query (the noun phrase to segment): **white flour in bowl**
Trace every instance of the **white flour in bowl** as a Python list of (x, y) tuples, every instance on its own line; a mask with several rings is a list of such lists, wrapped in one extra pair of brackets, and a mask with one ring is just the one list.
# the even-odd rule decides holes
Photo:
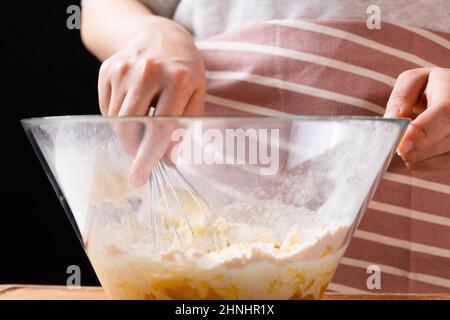
[[(183, 217), (175, 222), (182, 244), (177, 240), (173, 233), (160, 227), (157, 243), (153, 241), (151, 227), (137, 221), (134, 214), (123, 215), (114, 221), (95, 223), (88, 242), (88, 253), (105, 290), (110, 298), (149, 299), (294, 299), (319, 298), (328, 284), (340, 258), (345, 250), (344, 240), (348, 232), (349, 226), (325, 229), (317, 222), (315, 213), (306, 209), (287, 205), (274, 200), (260, 200), (252, 202), (236, 202), (224, 207), (214, 216), (210, 216), (212, 225), (208, 224), (203, 214), (188, 204), (190, 221), (195, 234), (193, 239)], [(162, 208), (158, 214), (165, 215)]]

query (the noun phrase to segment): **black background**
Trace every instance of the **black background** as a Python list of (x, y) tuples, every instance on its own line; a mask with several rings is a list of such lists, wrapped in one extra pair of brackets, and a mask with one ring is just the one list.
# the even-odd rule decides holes
[(80, 244), (51, 186), (20, 125), (20, 119), (50, 115), (93, 114), (98, 113), (97, 92), (97, 78), (99, 63), (84, 48), (81, 41), (79, 30), (69, 30), (66, 26), (66, 21), (69, 16), (66, 12), (69, 5), (80, 5), (79, 1), (53, 0), (3, 1), (0, 8), (2, 25), (1, 54), (1, 137), (0, 157), (1, 161), (0, 254), (0, 284), (20, 283), (43, 284), (65, 284), (68, 276), (66, 270), (69, 265), (77, 265), (81, 268), (82, 278), (82, 285), (96, 285), (98, 281)]
[[(20, 120), (25, 118), (55, 115), (98, 114), (97, 91), (97, 77), (99, 64), (82, 45), (79, 30), (69, 30), (65, 24), (69, 16), (66, 11), (70, 5), (79, 5), (79, 1), (71, 0), (11, 0), (2, 2), (0, 7), (1, 39), (1, 67), (0, 77), (1, 107), (0, 192), (1, 205), (0, 210), (0, 284), (24, 283), (33, 284), (65, 284), (68, 276), (66, 270), (69, 265), (78, 265), (82, 272), (82, 285), (98, 285), (98, 281), (86, 256), (51, 186), (20, 125)], [(71, 310), (84, 311), (71, 306)]]

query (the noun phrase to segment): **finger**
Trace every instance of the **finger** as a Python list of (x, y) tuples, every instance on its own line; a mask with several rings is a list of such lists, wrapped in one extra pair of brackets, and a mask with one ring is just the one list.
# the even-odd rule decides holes
[(115, 63), (110, 72), (109, 76), (111, 83), (111, 99), (108, 110), (108, 116), (117, 116), (127, 93), (128, 89), (127, 89), (123, 80), (129, 68), (129, 63), (125, 62), (120, 61), (120, 62)]
[(99, 105), (101, 113), (104, 116), (108, 115), (109, 106), (111, 99), (111, 85), (109, 81), (106, 81), (106, 82), (99, 84), (98, 90), (99, 98)]
[[(119, 88), (123, 87), (128, 88), (125, 96), (115, 113), (119, 116), (133, 116), (131, 115), (141, 116), (148, 115), (148, 111), (150, 107), (150, 103), (159, 89), (157, 67), (150, 58), (142, 60), (140, 64), (135, 66), (134, 70), (116, 78), (115, 84)], [(119, 72), (128, 70), (125, 66)]]
[(407, 145), (409, 148), (399, 148), (400, 154), (405, 155), (409, 152), (427, 149), (445, 138), (446, 136), (450, 134), (450, 119), (445, 116), (445, 108), (450, 108), (450, 104), (441, 104), (437, 106), (428, 108), (413, 120), (408, 127), (402, 139), (402, 144)]
[(163, 157), (171, 138), (171, 134), (176, 126), (176, 121), (166, 120), (149, 119), (145, 123), (145, 132), (141, 143), (138, 149), (134, 160), (133, 161), (130, 172), (130, 182), (136, 187), (141, 187), (147, 182), (150, 175), (157, 162)]
[(422, 68), (418, 69), (415, 69), (404, 72), (398, 77), (386, 107), (385, 116), (389, 118), (394, 117), (410, 117), (413, 111), (413, 109), (419, 100), (427, 84), (428, 76), (430, 72), (430, 68)]
[[(130, 181), (134, 186), (139, 187), (143, 185), (148, 179), (157, 161), (160, 160), (165, 153), (170, 143), (170, 138), (171, 134), (175, 129), (175, 125), (169, 121), (158, 121), (153, 119), (153, 121), (147, 123), (144, 136), (140, 144), (133, 162), (130, 175)], [(172, 85), (164, 90), (159, 97), (155, 113), (157, 115), (172, 115), (177, 116), (182, 115), (190, 96), (185, 88), (180, 88), (176, 90), (176, 86)]]
[(449, 135), (435, 144), (424, 149), (420, 150), (414, 150), (406, 154), (402, 158), (405, 162), (412, 163), (423, 161), (430, 158), (444, 154), (450, 152), (450, 135)]
[(175, 76), (173, 83), (166, 87), (162, 92), (158, 100), (156, 107), (155, 115), (160, 116), (164, 115), (179, 116), (183, 114), (188, 102), (192, 95), (194, 90), (189, 82), (189, 78), (183, 73), (179, 73), (181, 74)]
[(447, 100), (450, 96), (450, 69), (438, 68), (434, 68), (430, 73), (429, 80), (426, 91), (428, 96), (429, 104), (432, 105), (441, 101)]
[[(204, 99), (205, 93), (204, 89), (199, 89), (194, 92), (190, 98), (184, 112), (184, 115), (189, 116), (195, 116), (202, 115), (204, 111)], [(166, 151), (166, 155), (167, 154), (172, 163), (176, 163), (178, 156), (177, 150), (175, 148), (183, 139), (174, 139), (170, 141)], [(185, 128), (184, 124), (178, 124), (177, 128)]]
[(157, 84), (155, 82), (149, 81), (149, 83), (144, 85), (138, 84), (128, 91), (127, 95), (122, 104), (122, 106), (118, 114), (120, 116), (132, 116), (130, 115), (143, 116), (148, 115), (150, 104), (159, 89)]
[[(147, 89), (143, 87), (136, 87), (130, 90), (125, 98), (120, 110), (118, 116), (144, 116), (148, 115), (150, 104), (158, 88), (154, 87)], [(136, 121), (117, 122), (114, 126), (114, 130), (118, 138), (120, 144), (124, 151), (132, 155), (135, 155), (141, 141), (143, 132), (142, 124)]]
[(425, 93), (422, 93), (421, 98), (420, 96), (419, 100), (415, 106), (414, 105), (413, 112), (417, 115), (425, 111), (427, 107), (427, 98)]
[(204, 101), (205, 96), (205, 92), (202, 88), (202, 90), (196, 90), (192, 95), (190, 98), (184, 111), (184, 115), (190, 116), (194, 116), (203, 115), (205, 106)]
[(447, 153), (442, 155), (431, 158), (423, 161), (412, 163), (406, 163), (406, 166), (411, 170), (420, 170), (424, 171), (441, 170), (445, 170), (450, 169), (450, 153)]
[(446, 72), (442, 70), (433, 70), (430, 75), (426, 90), (428, 101), (427, 109), (418, 116), (415, 120), (411, 122), (402, 140), (409, 148), (399, 148), (399, 153), (404, 156), (409, 152), (413, 150), (421, 150), (426, 149), (442, 140), (450, 134), (450, 72)]
[(102, 115), (106, 116), (107, 115), (111, 97), (111, 84), (108, 78), (107, 79), (106, 68), (103, 64), (99, 71), (98, 86), (98, 93), (100, 112), (101, 110)]
[(112, 86), (112, 91), (110, 103), (108, 109), (108, 116), (117, 116), (119, 112), (124, 100), (126, 96), (126, 92), (121, 88), (116, 87)]

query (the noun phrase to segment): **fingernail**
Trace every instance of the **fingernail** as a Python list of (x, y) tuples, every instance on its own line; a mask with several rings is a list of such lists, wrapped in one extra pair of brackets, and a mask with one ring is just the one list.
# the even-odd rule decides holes
[(398, 108), (396, 109), (392, 109), (386, 112), (384, 116), (386, 118), (398, 118), (400, 114), (400, 109)]
[(397, 152), (400, 156), (405, 155), (412, 150), (412, 149), (414, 145), (412, 141), (408, 140), (401, 144), (397, 150)]
[(142, 174), (136, 174), (136, 173), (131, 175), (130, 180), (131, 184), (135, 187), (140, 187), (144, 185), (147, 180), (146, 176)]

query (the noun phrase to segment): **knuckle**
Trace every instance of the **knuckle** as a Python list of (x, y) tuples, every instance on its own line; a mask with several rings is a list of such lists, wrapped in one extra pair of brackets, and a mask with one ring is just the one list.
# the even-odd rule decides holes
[(415, 135), (419, 137), (419, 139), (423, 140), (427, 139), (428, 135), (426, 131), (422, 126), (422, 125), (412, 122), (411, 121), (410, 125), (413, 130), (414, 130), (415, 134)]
[(396, 82), (398, 83), (399, 82), (405, 81), (404, 80), (409, 78), (412, 75), (413, 71), (411, 70), (407, 70), (402, 72), (398, 75)]
[(433, 101), (429, 106), (428, 108), (430, 109), (439, 110), (439, 115), (444, 122), (450, 127), (450, 99), (446, 99), (446, 100)]
[(129, 48), (126, 52), (126, 56), (127, 56), (133, 61), (134, 61), (138, 60), (142, 52), (142, 49), (138, 48)]
[(172, 77), (175, 85), (180, 86), (192, 85), (193, 79), (191, 72), (186, 68), (178, 68), (173, 71), (173, 73)]
[(154, 67), (155, 66), (155, 62), (153, 58), (149, 57), (147, 57), (143, 59), (143, 64), (144, 68)]
[(114, 66), (114, 73), (116, 77), (123, 77), (128, 69), (129, 65), (127, 61), (117, 61)]
[(401, 107), (407, 104), (408, 102), (408, 97), (404, 94), (397, 92), (399, 93), (392, 93), (391, 97), (389, 99), (388, 103), (388, 107)]
[(101, 65), (99, 71), (99, 77), (100, 79), (106, 76), (107, 73), (110, 67), (110, 59), (106, 59)]
[(448, 77), (450, 74), (450, 69), (437, 67), (432, 67), (430, 73), (430, 77), (438, 76), (443, 75), (441, 76)]
[(139, 83), (143, 83), (147, 81), (151, 75), (155, 74), (157, 65), (154, 60), (150, 57), (146, 57), (148, 58), (144, 58), (139, 69), (139, 73), (138, 80)]
[(398, 76), (397, 80), (400, 81), (416, 77), (417, 76), (422, 73), (421, 72), (422, 68), (414, 68), (416, 69), (411, 69), (404, 71)]
[(163, 63), (159, 60), (154, 58), (149, 57), (148, 59), (147, 57), (147, 60), (149, 64), (149, 66), (151, 66), (153, 70), (157, 70), (161, 68)]

